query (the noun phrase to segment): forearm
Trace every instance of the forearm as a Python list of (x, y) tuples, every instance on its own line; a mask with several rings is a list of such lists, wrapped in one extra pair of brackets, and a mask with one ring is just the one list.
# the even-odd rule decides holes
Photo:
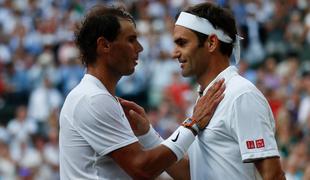
[(190, 179), (190, 170), (188, 157), (184, 157), (183, 159), (175, 163), (167, 169), (166, 170), (167, 173), (174, 179), (182, 180), (186, 180)]
[(142, 179), (153, 179), (158, 176), (164, 171), (174, 164), (177, 160), (176, 156), (170, 149), (163, 145), (159, 145), (159, 146), (153, 149), (145, 151), (138, 156), (140, 157), (135, 158), (136, 160), (134, 163), (134, 165), (139, 172), (133, 176), (132, 175), (133, 178)]
[[(167, 169), (166, 170), (167, 173), (175, 179), (188, 179), (190, 178), (189, 167), (189, 163), (187, 155), (186, 157), (175, 163)], [(152, 127), (151, 127), (149, 132), (147, 134), (138, 137), (139, 141), (143, 146), (144, 148), (149, 149), (153, 148), (157, 146), (162, 142), (164, 141)]]
[(255, 161), (255, 165), (261, 176), (262, 176), (263, 180), (275, 180), (273, 179), (281, 180), (285, 180), (285, 174), (282, 169), (280, 163), (280, 162), (278, 157), (272, 157), (270, 158), (263, 159), (261, 160)]
[(109, 155), (126, 173), (134, 179), (153, 179), (170, 166), (174, 163), (177, 159), (176, 155), (168, 148), (163, 145), (160, 145), (155, 148), (147, 150), (143, 150), (141, 145), (137, 142), (129, 145), (111, 152)]
[(181, 160), (177, 162), (176, 161), (176, 157), (173, 152), (169, 149), (170, 152), (164, 153), (162, 152), (167, 150), (167, 148), (166, 147), (162, 148), (163, 147), (162, 145), (157, 148), (154, 149), (155, 153), (151, 150), (149, 156), (149, 158), (146, 158), (140, 165), (141, 169), (145, 172), (146, 177), (152, 179), (158, 176), (164, 171), (165, 171), (174, 179), (182, 180), (186, 180), (190, 179), (189, 161), (187, 156)]
[(269, 173), (271, 172), (267, 173), (260, 173), (262, 177), (263, 180), (276, 180), (274, 179), (279, 180), (286, 180), (285, 174), (282, 170), (281, 172), (275, 172)]
[[(168, 139), (164, 141), (159, 145), (154, 148), (150, 149), (143, 149), (140, 143), (136, 142), (127, 146), (116, 150), (110, 153), (110, 155), (120, 167), (124, 169), (132, 178), (137, 179), (151, 179), (156, 177), (165, 170), (173, 164), (178, 160), (181, 160), (192, 142), (194, 141), (195, 137), (192, 132), (188, 128), (180, 127), (176, 132), (171, 135)], [(177, 176), (172, 169), (172, 176)], [(182, 167), (181, 165), (178, 167)]]
[[(151, 168), (146, 171), (149, 172), (152, 170), (158, 170), (155, 168), (162, 168), (160, 172), (164, 169), (166, 169), (170, 166), (177, 160), (182, 160), (187, 150), (192, 143), (195, 139), (195, 136), (190, 129), (180, 126), (171, 136), (161, 143), (162, 145), (148, 151), (145, 151), (146, 155), (147, 154), (151, 156), (147, 156), (147, 160), (143, 161), (151, 165), (146, 166), (145, 164), (141, 166), (143, 167), (148, 168)], [(186, 164), (183, 164), (185, 161), (184, 162), (176, 165), (172, 168), (170, 170), (172, 176), (179, 176), (175, 173), (176, 169), (180, 168), (187, 167), (187, 171), (189, 169)], [(163, 160), (168, 162), (164, 163), (163, 164), (161, 158), (166, 156), (170, 158), (164, 158)], [(183, 169), (179, 169), (179, 171), (183, 171)], [(172, 160), (172, 163), (169, 162)]]

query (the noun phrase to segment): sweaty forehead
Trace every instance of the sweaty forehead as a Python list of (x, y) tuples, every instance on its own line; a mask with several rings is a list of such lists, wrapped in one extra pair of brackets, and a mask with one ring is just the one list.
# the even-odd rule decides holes
[(134, 23), (128, 20), (120, 20), (121, 30), (121, 31), (119, 35), (124, 36), (132, 35), (136, 35), (137, 33), (136, 34), (136, 29)]
[(135, 30), (135, 26), (133, 22), (129, 20), (123, 19), (122, 19), (118, 22), (120, 22), (121, 28), (123, 30)]
[(189, 29), (179, 25), (175, 25), (174, 29), (174, 33), (173, 35), (175, 40), (180, 38), (184, 39), (188, 39), (195, 38), (195, 34)]

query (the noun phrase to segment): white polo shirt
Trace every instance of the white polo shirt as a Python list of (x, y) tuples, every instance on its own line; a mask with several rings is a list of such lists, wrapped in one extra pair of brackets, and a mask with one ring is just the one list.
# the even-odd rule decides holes
[(131, 179), (107, 154), (115, 150), (138, 141), (131, 129), (128, 121), (125, 116), (122, 108), (118, 101), (109, 93), (101, 82), (92, 75), (86, 74), (81, 81), (78, 86), (73, 89), (69, 94), (66, 99), (60, 114), (60, 135), (59, 139), (60, 153), (60, 178), (64, 180), (75, 179)]
[(191, 179), (196, 180), (208, 179), (211, 180), (223, 180), (227, 179), (234, 180), (250, 180), (257, 179), (257, 171), (253, 162), (257, 159), (276, 156), (279, 156), (274, 134), (275, 134), (275, 122), (271, 110), (267, 101), (262, 94), (252, 83), (240, 76), (234, 66), (230, 66), (218, 75), (208, 86), (204, 91), (204, 95), (213, 83), (221, 78), (225, 78), (226, 89), (224, 98), (217, 108), (209, 124), (203, 132), (197, 136), (189, 151), (190, 167)]

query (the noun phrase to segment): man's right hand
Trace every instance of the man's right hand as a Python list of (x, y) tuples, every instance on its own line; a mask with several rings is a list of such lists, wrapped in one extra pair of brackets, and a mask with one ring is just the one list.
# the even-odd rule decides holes
[(199, 128), (199, 129), (203, 129), (207, 126), (213, 115), (218, 105), (224, 97), (223, 91), (224, 93), (225, 89), (224, 79), (221, 79), (213, 84), (208, 90), (206, 94), (199, 99), (194, 108), (194, 111), (192, 117), (196, 122)]
[(122, 106), (126, 116), (134, 133), (136, 136), (140, 136), (145, 134), (149, 131), (150, 125), (150, 123), (148, 119), (144, 109), (142, 107), (131, 101), (125, 100), (121, 98), (118, 98), (118, 99)]

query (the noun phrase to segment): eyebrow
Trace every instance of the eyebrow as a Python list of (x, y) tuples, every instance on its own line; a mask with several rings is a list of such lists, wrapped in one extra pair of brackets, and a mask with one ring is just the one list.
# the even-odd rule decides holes
[(137, 38), (139, 36), (135, 33), (131, 33), (133, 34), (130, 34), (126, 37), (131, 38)]
[(179, 37), (175, 39), (174, 42), (176, 44), (178, 44), (186, 42), (187, 40), (181, 37)]

